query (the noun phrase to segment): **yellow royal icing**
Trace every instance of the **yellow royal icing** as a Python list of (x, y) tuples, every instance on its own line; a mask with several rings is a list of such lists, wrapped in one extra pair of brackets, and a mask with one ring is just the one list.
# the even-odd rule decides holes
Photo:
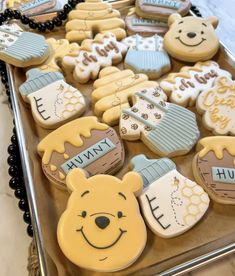
[(54, 165), (50, 165), (51, 172), (52, 171), (56, 171), (57, 169), (58, 168)]

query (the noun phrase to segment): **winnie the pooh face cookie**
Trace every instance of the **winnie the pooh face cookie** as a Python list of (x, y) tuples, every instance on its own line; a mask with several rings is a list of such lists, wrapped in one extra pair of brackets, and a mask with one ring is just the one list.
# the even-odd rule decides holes
[(194, 62), (208, 60), (215, 55), (219, 48), (219, 40), (216, 34), (214, 29), (217, 27), (218, 21), (217, 17), (202, 18), (190, 16), (184, 17), (183, 18), (178, 14), (173, 14), (168, 18), (169, 31), (165, 34), (164, 39), (164, 46), (167, 52), (173, 57), (180, 60), (190, 62)]
[(142, 192), (142, 181), (140, 176), (134, 172), (128, 172), (121, 181), (115, 177), (106, 175), (97, 175), (87, 179), (84, 173), (81, 169), (74, 169), (69, 173), (66, 181), (68, 188), (72, 193), (68, 202), (67, 208), (60, 218), (57, 229), (57, 235), (60, 248), (68, 259), (77, 265), (91, 270), (107, 272), (120, 270), (125, 268), (132, 264), (141, 254), (146, 244), (146, 228), (143, 220), (140, 214), (138, 203), (136, 197)]

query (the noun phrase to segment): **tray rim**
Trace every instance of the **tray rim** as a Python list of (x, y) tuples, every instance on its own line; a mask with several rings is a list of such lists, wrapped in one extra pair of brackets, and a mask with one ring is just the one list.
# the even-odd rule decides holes
[[(36, 199), (33, 179), (31, 171), (31, 166), (29, 160), (29, 156), (26, 143), (24, 129), (20, 114), (21, 114), (14, 84), (13, 71), (13, 66), (6, 64), (6, 67), (9, 84), (10, 93), (12, 101), (12, 108), (13, 114), (19, 146), (20, 155), (27, 196), (29, 203), (29, 207), (31, 215), (33, 229), (34, 231), (34, 237), (38, 256), (40, 271), (42, 276), (48, 276), (46, 261), (46, 253), (44, 249), (43, 242), (41, 227), (40, 225)], [(222, 247), (218, 248), (198, 257), (196, 257), (185, 262), (163, 271), (157, 274), (161, 276), (176, 275), (180, 275), (202, 267), (203, 266), (221, 258), (231, 254), (235, 252), (235, 239), (234, 242)], [(227, 47), (224, 43), (220, 41), (220, 49), (223, 50), (230, 60), (235, 64), (235, 53), (233, 54)], [(190, 11), (190, 15), (196, 16), (191, 10)]]

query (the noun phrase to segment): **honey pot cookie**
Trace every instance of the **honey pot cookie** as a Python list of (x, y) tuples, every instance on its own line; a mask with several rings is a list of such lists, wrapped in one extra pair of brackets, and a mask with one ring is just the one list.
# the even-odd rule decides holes
[(45, 174), (51, 182), (57, 184), (61, 187), (65, 187), (65, 179), (69, 171), (75, 168), (83, 168), (89, 175), (104, 174), (113, 174), (121, 168), (124, 162), (125, 152), (121, 141), (117, 135), (114, 129), (105, 124), (98, 122), (97, 118), (93, 116), (83, 117), (70, 122), (62, 126), (50, 133), (44, 138), (40, 142), (38, 145), (38, 152), (42, 157), (42, 168)]
[(193, 66), (186, 66), (182, 67), (178, 73), (171, 73), (164, 79), (160, 82), (160, 86), (169, 97), (170, 101), (179, 105), (187, 107), (188, 106), (194, 106), (197, 98), (200, 93), (212, 87), (214, 82), (217, 77), (226, 77), (231, 78), (231, 74), (227, 71), (221, 69), (217, 63), (213, 61), (207, 61), (203, 62), (198, 62)]
[(196, 181), (202, 185), (208, 193), (210, 197), (214, 200), (219, 203), (226, 204), (235, 204), (235, 138), (226, 136), (212, 136), (210, 137), (206, 137), (200, 140), (197, 147), (197, 153), (193, 160), (193, 173)]
[(192, 62), (203, 61), (211, 59), (217, 52), (219, 48), (219, 40), (215, 32), (215, 28), (217, 27), (218, 23), (218, 18), (214, 16), (206, 18), (203, 18), (191, 16), (182, 17), (178, 14), (172, 14), (168, 20), (169, 29), (164, 38), (164, 47), (169, 54), (173, 57), (180, 60), (188, 62)]
[(183, 176), (177, 171), (175, 163), (168, 158), (154, 159), (149, 160), (144, 155), (140, 154), (131, 159), (130, 164), (134, 171), (138, 172), (141, 175), (144, 182), (144, 191), (139, 197), (142, 212), (147, 223), (150, 228), (155, 234), (165, 238), (169, 238), (177, 236), (187, 231), (191, 228), (203, 217), (209, 206), (210, 201), (208, 195), (198, 184)]
[(157, 89), (149, 88), (136, 93), (133, 97), (133, 106), (130, 108), (122, 109), (119, 128), (120, 128), (120, 135), (122, 139), (131, 141), (140, 140), (155, 153), (161, 156), (176, 156), (185, 154), (189, 152), (198, 140), (200, 133), (197, 124), (195, 114), (187, 109), (177, 105), (165, 102), (166, 97), (159, 86)]
[(157, 88), (159, 87), (158, 83), (153, 81), (149, 81), (147, 75), (141, 74), (135, 74), (130, 70), (124, 70), (120, 71), (117, 67), (108, 67), (101, 70), (99, 75), (99, 79), (94, 82), (94, 90), (92, 93), (92, 101), (94, 105), (94, 111), (97, 116), (101, 117), (103, 121), (109, 125), (113, 125), (118, 124), (121, 112), (122, 109), (130, 107), (129, 98), (136, 93), (146, 88)]
[(57, 229), (57, 236), (59, 245), (63, 253), (70, 261), (79, 266), (87, 269), (104, 272), (110, 272), (123, 269), (131, 265), (141, 254), (145, 246), (147, 237), (146, 228), (140, 213), (139, 206), (136, 197), (142, 192), (142, 179), (136, 172), (128, 172), (121, 180), (113, 176), (103, 175), (97, 175), (87, 179), (85, 173), (80, 169), (74, 169), (68, 174), (66, 182), (69, 190), (72, 192), (69, 198), (67, 206), (59, 221)]
[(203, 114), (203, 123), (206, 128), (213, 131), (214, 135), (224, 135), (228, 134), (235, 135), (235, 82), (229, 78), (225, 77), (219, 77), (214, 81), (214, 86), (209, 89), (202, 92), (199, 96), (197, 100), (197, 111), (201, 114)]
[(80, 42), (87, 38), (92, 39), (96, 34), (101, 33), (110, 32), (115, 35), (118, 40), (123, 39), (126, 35), (125, 28), (125, 24), (121, 17), (120, 12), (112, 8), (112, 5), (108, 3), (101, 0), (86, 0), (85, 3), (80, 3), (76, 6), (76, 10), (71, 11), (68, 16), (68, 21), (65, 26), (66, 30), (66, 37), (69, 41)]

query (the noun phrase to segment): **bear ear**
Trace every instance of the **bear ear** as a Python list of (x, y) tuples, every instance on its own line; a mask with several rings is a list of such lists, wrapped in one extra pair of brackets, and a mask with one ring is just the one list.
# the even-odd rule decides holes
[(72, 169), (68, 174), (66, 178), (66, 184), (69, 191), (72, 192), (79, 189), (80, 186), (86, 184), (87, 186), (87, 181), (86, 172), (84, 170), (77, 168), (76, 169)]
[(139, 196), (142, 192), (143, 186), (143, 182), (142, 178), (138, 173), (134, 172), (129, 172), (125, 174), (122, 181), (124, 186), (128, 189), (136, 195), (134, 196)]
[(210, 25), (211, 23), (215, 30), (218, 25), (219, 21), (217, 17), (215, 16), (211, 16), (207, 18), (206, 17), (206, 22), (210, 23)]
[(178, 20), (182, 19), (181, 15), (177, 13), (174, 13), (170, 15), (168, 19), (168, 26), (170, 26), (176, 21), (180, 21)]

